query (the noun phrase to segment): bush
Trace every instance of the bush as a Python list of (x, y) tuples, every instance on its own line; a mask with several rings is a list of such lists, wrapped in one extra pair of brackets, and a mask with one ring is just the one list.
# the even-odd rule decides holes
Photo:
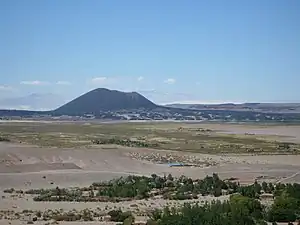
[[(203, 224), (226, 225), (257, 225), (256, 220), (261, 224), (265, 225), (259, 213), (253, 213), (257, 210), (261, 210), (261, 208), (253, 208), (252, 204), (252, 200), (247, 198), (242, 200), (245, 202), (224, 202), (222, 203), (218, 201), (208, 204), (201, 206), (197, 204), (196, 205), (186, 204), (182, 207), (178, 209), (173, 209), (165, 208), (162, 213), (161, 218), (156, 221), (155, 225), (178, 225)], [(150, 224), (155, 220), (150, 220), (149, 223)], [(253, 200), (256, 201), (258, 205), (259, 203), (257, 200)]]
[(10, 142), (10, 139), (9, 139), (5, 137), (0, 137), (0, 142)]
[(128, 212), (123, 212), (119, 209), (117, 210), (113, 210), (109, 212), (108, 211), (108, 215), (111, 217), (111, 221), (118, 222), (124, 222), (127, 218), (131, 217), (133, 221), (134, 218), (131, 212), (127, 211)]
[(6, 189), (2, 192), (7, 193), (11, 194), (15, 192), (15, 189), (13, 188), (9, 188), (11, 189)]
[[(182, 200), (191, 199), (197, 199), (199, 194), (206, 195), (213, 195), (217, 197), (221, 195), (223, 190), (226, 190), (232, 193), (239, 192), (247, 196), (254, 196), (257, 194), (253, 187), (241, 187), (237, 184), (229, 181), (220, 180), (217, 174), (213, 174), (213, 176), (208, 176), (202, 180), (193, 180), (184, 176), (177, 178), (173, 177), (170, 175), (162, 177), (152, 174), (152, 177), (138, 176), (133, 176), (123, 177), (106, 182), (93, 183), (91, 186), (83, 188), (79, 188), (71, 190), (62, 188), (46, 189), (34, 189), (26, 191), (25, 194), (34, 194), (34, 201), (70, 201), (83, 202), (108, 201), (115, 202), (136, 199), (143, 199), (162, 194), (164, 199)], [(89, 190), (89, 196), (83, 196), (83, 192), (85, 192)]]
[(90, 141), (94, 144), (104, 144), (102, 145), (109, 144), (113, 144), (130, 147), (141, 147), (150, 148), (154, 148), (160, 146), (156, 143), (148, 143), (140, 141), (136, 141), (128, 139), (122, 139), (113, 138), (109, 139), (105, 139), (95, 140)]
[(272, 222), (274, 221), (279, 222), (286, 222), (295, 221), (300, 212), (300, 200), (295, 198), (289, 197), (283, 195), (281, 196), (276, 198), (267, 215), (267, 219)]
[(134, 223), (134, 219), (133, 216), (130, 216), (128, 217), (124, 220), (123, 225), (132, 225)]
[(158, 225), (158, 222), (152, 220), (148, 220), (146, 224), (147, 225)]

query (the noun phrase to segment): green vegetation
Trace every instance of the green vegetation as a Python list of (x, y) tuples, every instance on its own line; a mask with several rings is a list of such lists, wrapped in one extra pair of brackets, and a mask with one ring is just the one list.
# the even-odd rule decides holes
[[(269, 184), (265, 183), (259, 184), (256, 181), (255, 184), (247, 186), (238, 186), (236, 190), (237, 194), (230, 195), (230, 200), (222, 203), (218, 201), (203, 206), (186, 204), (181, 208), (177, 209), (173, 208), (172, 209), (166, 208), (161, 211), (156, 209), (150, 216), (151, 220), (149, 224), (165, 225), (170, 224), (176, 225), (191, 224), (198, 224), (201, 220), (201, 224), (214, 224), (219, 225), (244, 224), (252, 225), (259, 224), (266, 224), (265, 220), (274, 223), (279, 222), (292, 222), (300, 220), (300, 184)], [(261, 193), (272, 193), (275, 199), (273, 204), (269, 207), (264, 207), (258, 199)]]
[[(257, 182), (251, 185), (243, 186), (233, 180), (221, 180), (216, 173), (211, 176), (207, 176), (203, 179), (193, 179), (183, 176), (176, 178), (171, 175), (161, 177), (154, 174), (150, 177), (140, 176), (131, 176), (123, 177), (105, 182), (94, 183), (88, 187), (78, 188), (61, 188), (57, 187), (52, 189), (32, 189), (25, 191), (24, 194), (34, 195), (34, 201), (75, 201), (79, 202), (96, 201), (101, 201), (105, 202), (110, 201), (115, 202), (132, 200), (137, 199), (144, 199), (156, 196), (166, 199), (173, 200), (197, 199), (201, 196), (205, 196), (210, 195), (216, 197), (237, 193), (249, 198), (258, 199), (262, 197), (262, 194), (269, 194), (275, 198), (287, 198), (300, 199), (300, 184), (276, 184), (263, 182), (261, 184)], [(21, 190), (12, 189), (3, 190), (7, 193), (23, 193)]]
[(152, 148), (156, 148), (160, 146), (156, 143), (148, 143), (140, 141), (135, 141), (128, 139), (123, 139), (123, 140), (115, 138), (110, 138), (112, 139), (92, 140), (93, 145), (94, 144), (103, 144), (101, 145), (110, 144), (114, 144), (122, 146), (131, 147), (137, 147)]
[(131, 212), (127, 211), (128, 212), (121, 212), (123, 211), (119, 209), (117, 210), (113, 210), (107, 213), (111, 217), (110, 220), (116, 222), (122, 222), (126, 223), (124, 222), (131, 224), (134, 222), (134, 217)]
[(0, 136), (0, 142), (10, 142), (10, 139), (6, 137)]
[[(140, 176), (130, 176), (123, 178), (116, 179), (106, 182), (94, 183), (88, 187), (82, 188), (72, 188), (68, 189), (62, 188), (30, 190), (24, 192), (19, 190), (9, 189), (5, 190), (6, 193), (21, 193), (34, 195), (34, 201), (110, 201), (117, 202), (127, 200), (142, 199), (149, 198), (154, 196), (172, 200), (176, 200), (197, 199), (201, 196), (212, 195), (216, 197), (223, 195), (230, 195), (229, 201), (214, 201), (203, 205), (195, 204), (191, 204), (194, 200), (179, 208), (167, 208), (154, 210), (149, 216), (150, 219), (147, 224), (154, 225), (173, 225), (200, 224), (217, 224), (227, 225), (236, 224), (257, 225), (266, 224), (266, 221), (271, 222), (292, 222), (300, 220), (300, 184), (285, 184), (261, 183), (255, 182), (253, 185), (243, 186), (233, 180), (221, 180), (216, 173), (201, 180), (196, 180), (183, 176), (175, 178), (170, 175), (161, 177), (154, 174), (150, 177)], [(79, 213), (70, 212), (66, 213), (60, 212), (50, 217), (58, 221), (69, 221), (80, 220), (91, 221), (99, 215), (89, 211), (82, 211)], [(111, 221), (120, 222), (124, 224), (132, 224), (134, 221), (134, 215), (130, 212), (123, 212), (119, 209), (108, 211)], [(266, 193), (271, 203), (267, 206), (263, 205)], [(41, 217), (43, 213), (39, 212), (34, 215)]]
[(186, 204), (182, 207), (178, 209), (174, 208), (169, 208), (167, 207), (162, 210), (156, 210), (150, 217), (151, 219), (146, 223), (150, 225), (159, 225), (188, 225), (197, 224), (212, 225), (210, 224), (219, 225), (252, 225), (265, 224), (263, 216), (263, 207), (259, 201), (245, 197), (241, 196), (235, 196), (229, 200), (231, 201), (222, 202), (218, 201), (207, 204), (201, 206), (197, 204), (193, 205), (189, 204)]
[(160, 149), (166, 149), (180, 151), (200, 152), (207, 153), (246, 153), (267, 154), (271, 153), (286, 154), (298, 154), (300, 150), (299, 144), (277, 142), (278, 138), (273, 137), (241, 134), (240, 135), (219, 133), (216, 131), (204, 128), (205, 125), (201, 124), (201, 128), (199, 124), (169, 123), (122, 123), (112, 124), (64, 123), (60, 124), (56, 123), (14, 123), (12, 122), (0, 124), (0, 136), (7, 137), (13, 142), (19, 142), (33, 144), (41, 146), (70, 147), (85, 147), (89, 146), (93, 143), (98, 144), (114, 144), (122, 146), (135, 147), (146, 147)]
[(34, 189), (26, 191), (24, 193), (34, 195), (34, 201), (70, 201), (85, 202), (90, 201), (113, 202), (126, 201), (136, 199), (144, 199), (156, 196), (160, 196), (165, 199), (176, 200), (197, 199), (200, 195), (204, 196), (211, 195), (218, 197), (224, 194), (229, 194), (237, 192), (241, 187), (236, 183), (229, 181), (224, 181), (219, 178), (217, 174), (213, 174), (213, 176), (208, 176), (202, 180), (195, 180), (182, 176), (178, 178), (175, 178), (170, 175), (161, 177), (154, 174), (150, 177), (140, 176), (133, 176), (123, 177), (106, 182), (94, 183), (91, 186), (83, 188), (72, 188), (68, 189), (64, 188), (44, 189)]
[(270, 221), (284, 222), (289, 221), (295, 221), (296, 219), (300, 220), (300, 184), (295, 183), (293, 184), (279, 184), (275, 187), (273, 192), (275, 196), (275, 200), (269, 211), (268, 210), (267, 219)]
[[(252, 185), (242, 186), (235, 182), (228, 180), (221, 180), (216, 173), (203, 179), (194, 180), (183, 176), (175, 178), (170, 175), (161, 177), (154, 174), (150, 177), (140, 176), (130, 176), (112, 180), (107, 182), (93, 183), (91, 186), (83, 188), (74, 188), (68, 189), (62, 188), (29, 190), (24, 193), (34, 195), (34, 201), (58, 201), (97, 202), (116, 202), (151, 198), (149, 197), (159, 196), (162, 198), (170, 200), (180, 200), (197, 199), (201, 196), (211, 195), (215, 197), (231, 194), (238, 193), (248, 198), (259, 199), (263, 193), (268, 193), (277, 198), (284, 196), (288, 196), (295, 199), (300, 199), (300, 185), (296, 184), (291, 185), (279, 184), (275, 185), (271, 183), (268, 184), (264, 182), (260, 184), (256, 182)], [(14, 192), (9, 189), (8, 188), (9, 193)]]
[(3, 191), (4, 193), (8, 193), (11, 194), (15, 192), (15, 189), (13, 188), (9, 188), (11, 189), (4, 189)]
[(96, 216), (95, 213), (88, 209), (86, 209), (77, 213), (75, 212), (59, 213), (48, 218), (54, 219), (56, 221), (77, 221), (81, 220), (86, 221), (93, 221), (95, 216)]
[[(16, 220), (20, 220), (22, 218), (26, 217), (30, 219), (28, 222), (45, 221), (55, 221), (50, 224), (60, 224), (59, 221), (65, 221), (69, 222), (76, 221), (105, 221), (120, 222), (129, 225), (133, 224), (135, 218), (133, 214), (129, 211), (123, 212), (120, 209), (116, 210), (112, 210), (108, 212), (105, 212), (98, 208), (93, 210), (86, 208), (87, 209), (65, 211), (62, 209), (48, 209), (44, 211), (25, 210), (18, 212), (11, 210), (0, 210), (0, 219)], [(108, 215), (110, 216), (105, 220), (104, 217)], [(49, 224), (51, 223), (44, 223)]]

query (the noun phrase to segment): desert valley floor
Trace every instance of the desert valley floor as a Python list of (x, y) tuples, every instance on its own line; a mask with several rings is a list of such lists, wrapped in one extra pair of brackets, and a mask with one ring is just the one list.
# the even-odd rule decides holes
[[(170, 174), (177, 176), (183, 175), (194, 178), (202, 178), (215, 172), (222, 178), (237, 178), (240, 183), (251, 183), (255, 180), (273, 182), (295, 182), (300, 183), (300, 155), (294, 154), (242, 154), (230, 153), (210, 154), (199, 152), (174, 151), (159, 149), (128, 147), (116, 145), (91, 145), (85, 148), (80, 147), (76, 148), (38, 146), (28, 143), (24, 144), (15, 142), (10, 143), (2, 142), (0, 146), (0, 193), (9, 188), (20, 189), (24, 190), (38, 188), (73, 187), (89, 186), (91, 183), (129, 175), (147, 175), (155, 174), (163, 176)], [(63, 202), (57, 203), (35, 202), (31, 199), (7, 194), (3, 194), (0, 203), (0, 210), (9, 210), (20, 211), (28, 209), (35, 210), (42, 210), (59, 208), (65, 210), (90, 208), (119, 207), (129, 210), (133, 202), (117, 203), (101, 203), (97, 202), (77, 203)], [(268, 135), (268, 138), (280, 137), (280, 139), (292, 140), (299, 142), (300, 127), (296, 126), (287, 127), (273, 126), (267, 128), (240, 126), (214, 124), (212, 125), (200, 125), (205, 128), (225, 132), (247, 132), (260, 135)], [(171, 167), (166, 163), (159, 163), (146, 159), (163, 156), (171, 159), (203, 162), (201, 166), (181, 167)], [(149, 200), (145, 205), (140, 201), (135, 202), (145, 208), (161, 207), (168, 204), (178, 204), (172, 200)], [(0, 224), (26, 224), (27, 219), (22, 220), (0, 220)], [(97, 222), (97, 224), (111, 224), (108, 222)], [(83, 224), (81, 223), (70, 222), (66, 224)], [(211, 197), (202, 197), (205, 201)], [(45, 222), (38, 222), (35, 224), (45, 224)]]

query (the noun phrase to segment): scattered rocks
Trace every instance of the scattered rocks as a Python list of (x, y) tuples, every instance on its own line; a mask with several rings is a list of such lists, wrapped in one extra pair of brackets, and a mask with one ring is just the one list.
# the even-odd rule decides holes
[(202, 158), (192, 155), (181, 155), (173, 153), (160, 153), (156, 152), (146, 153), (134, 152), (130, 152), (129, 155), (132, 158), (138, 160), (144, 160), (149, 161), (155, 163), (164, 164), (179, 163), (188, 166), (201, 167), (205, 167), (214, 166), (218, 164), (217, 162), (212, 160), (212, 158)]

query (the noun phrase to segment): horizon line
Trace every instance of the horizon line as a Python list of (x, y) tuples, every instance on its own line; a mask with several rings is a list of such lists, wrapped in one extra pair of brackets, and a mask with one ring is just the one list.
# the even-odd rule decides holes
[(206, 105), (212, 105), (229, 104), (241, 105), (246, 104), (300, 104), (300, 102), (281, 102), (263, 101), (250, 101), (245, 102), (227, 101), (203, 101), (191, 100), (187, 100), (185, 101), (179, 101), (169, 102), (159, 103), (157, 104), (164, 105), (180, 104), (185, 105), (191, 104)]

